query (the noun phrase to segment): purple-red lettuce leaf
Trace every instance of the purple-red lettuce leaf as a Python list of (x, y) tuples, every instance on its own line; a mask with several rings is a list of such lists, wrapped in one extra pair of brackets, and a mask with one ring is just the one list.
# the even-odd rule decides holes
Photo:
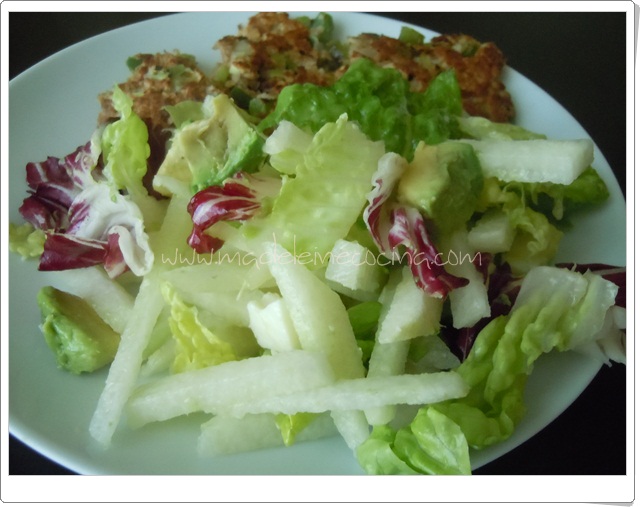
[(26, 178), (30, 195), (25, 199), (19, 210), (24, 219), (36, 228), (45, 232), (44, 250), (40, 258), (39, 269), (44, 271), (73, 269), (102, 264), (112, 278), (129, 269), (138, 275), (143, 275), (151, 269), (153, 258), (139, 208), (125, 196), (112, 193), (107, 185), (101, 179), (99, 162), (100, 158), (99, 137), (102, 131), (98, 129), (91, 140), (63, 158), (49, 157), (43, 162), (26, 164)]
[(84, 189), (73, 202), (68, 211), (69, 225), (64, 232), (49, 231), (40, 265), (40, 270), (62, 270), (103, 264), (110, 276), (114, 277), (129, 269), (138, 276), (144, 275), (151, 269), (154, 257), (150, 247), (139, 208), (125, 197), (119, 194), (113, 194), (107, 185), (93, 184)]
[(59, 231), (65, 229), (68, 225), (68, 211), (73, 201), (89, 181), (93, 181), (91, 172), (98, 162), (99, 152), (90, 141), (62, 159), (50, 156), (44, 162), (34, 162), (26, 164), (26, 181), (29, 188), (29, 196), (23, 202), (19, 210), (24, 219), (38, 229)]
[(439, 252), (429, 236), (424, 218), (415, 208), (403, 206), (395, 206), (390, 213), (391, 226), (388, 237), (389, 245), (396, 254), (401, 252), (400, 246), (404, 247), (405, 252), (408, 256), (408, 262), (416, 283), (419, 288), (432, 295), (444, 298), (451, 290), (468, 285), (468, 280), (448, 273), (445, 269)]
[(466, 285), (468, 280), (447, 273), (438, 251), (429, 235), (424, 217), (413, 207), (400, 205), (393, 199), (395, 186), (408, 166), (405, 159), (394, 153), (387, 153), (380, 159), (377, 170), (372, 179), (373, 189), (368, 196), (368, 204), (365, 208), (363, 218), (376, 245), (382, 254), (393, 261), (400, 260), (406, 255), (408, 262), (417, 285), (426, 292), (438, 297), (445, 297), (452, 290)]
[(188, 244), (199, 254), (215, 253), (225, 243), (222, 239), (211, 235), (207, 230), (218, 222), (228, 221), (233, 222), (244, 222), (261, 212), (265, 198), (274, 195), (274, 191), (280, 183), (274, 179), (240, 172), (220, 185), (210, 186), (194, 194), (189, 203), (187, 209), (191, 217), (193, 225), (192, 231), (188, 239)]

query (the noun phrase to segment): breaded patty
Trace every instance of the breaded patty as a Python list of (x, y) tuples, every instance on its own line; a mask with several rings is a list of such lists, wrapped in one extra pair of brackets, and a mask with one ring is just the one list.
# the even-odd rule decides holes
[[(213, 46), (221, 53), (221, 61), (211, 78), (202, 71), (191, 56), (175, 52), (136, 55), (130, 59), (131, 77), (119, 86), (132, 97), (134, 110), (148, 125), (153, 145), (165, 142), (170, 121), (164, 106), (187, 100), (203, 100), (207, 94), (225, 93), (233, 97), (240, 106), (247, 108), (251, 99), (258, 99), (263, 105), (262, 115), (268, 114), (283, 87), (296, 83), (311, 83), (322, 86), (332, 85), (346, 70), (358, 58), (369, 58), (381, 66), (395, 68), (404, 75), (413, 91), (422, 92), (436, 76), (446, 69), (454, 69), (460, 85), (465, 110), (470, 114), (501, 122), (511, 121), (515, 114), (513, 102), (501, 79), (505, 58), (497, 46), (489, 42), (481, 42), (468, 35), (441, 35), (425, 43), (407, 43), (395, 38), (374, 34), (363, 34), (349, 38), (341, 45), (327, 37), (332, 27), (300, 19), (293, 19), (286, 13), (265, 12), (252, 16), (245, 25), (239, 27), (237, 34), (224, 37)], [(111, 91), (99, 95), (102, 111), (99, 117), (99, 123), (109, 122), (118, 117), (111, 103)]]
[(426, 43), (406, 43), (394, 38), (371, 34), (364, 34), (349, 38), (340, 53), (335, 45), (319, 43), (309, 27), (283, 13), (261, 13), (252, 17), (246, 25), (239, 28), (238, 34), (224, 37), (214, 47), (220, 50), (222, 59), (216, 84), (220, 91), (230, 94), (234, 90), (243, 90), (250, 96), (269, 101), (274, 100), (285, 85), (306, 82), (322, 85), (330, 85), (341, 76), (355, 59), (365, 57), (382, 66), (396, 68), (410, 81), (412, 91), (423, 91), (435, 76), (447, 69), (455, 69), (461, 88), (464, 108), (471, 115), (483, 116), (495, 121), (505, 122), (514, 118), (514, 107), (510, 96), (501, 80), (506, 58), (494, 43), (482, 43), (467, 35), (445, 35), (437, 37)]
[[(167, 105), (174, 105), (185, 100), (193, 100), (202, 101), (208, 93), (213, 91), (207, 75), (200, 69), (192, 56), (176, 52), (163, 52), (155, 54), (138, 54), (128, 60), (132, 72), (127, 81), (119, 84), (120, 88), (133, 99), (133, 111), (155, 130), (163, 130), (170, 126), (169, 115), (163, 108)], [(102, 110), (98, 119), (98, 123), (107, 123), (119, 117), (111, 102), (111, 90), (99, 95)]]
[(274, 101), (284, 86), (295, 83), (311, 83), (323, 86), (328, 85), (335, 81), (335, 69), (341, 62), (336, 62), (332, 55), (319, 44), (315, 44), (309, 27), (300, 21), (289, 17), (286, 13), (267, 12), (258, 14), (250, 18), (246, 26), (240, 26), (237, 35), (230, 35), (222, 38), (213, 46), (221, 52), (222, 61), (215, 78), (216, 84), (222, 92), (229, 93), (235, 88), (246, 92), (249, 96), (268, 101)]
[(370, 34), (363, 34), (348, 39), (349, 51), (347, 65), (358, 58), (364, 57), (372, 60), (380, 66), (394, 68), (401, 72), (409, 82), (412, 91), (423, 92), (436, 75), (447, 69), (455, 69), (461, 90), (464, 109), (471, 115), (482, 116), (498, 122), (506, 122), (513, 119), (515, 113), (513, 103), (510, 96), (501, 80), (502, 71), (506, 63), (502, 53), (494, 43), (482, 43), (467, 35), (441, 35), (424, 44), (410, 44), (385, 36)]
[[(209, 94), (215, 92), (208, 77), (198, 66), (194, 58), (176, 51), (153, 54), (138, 54), (130, 58), (127, 63), (132, 72), (128, 80), (118, 85), (132, 99), (134, 112), (145, 122), (149, 134), (150, 156), (147, 163), (148, 169), (144, 181), (148, 190), (153, 193), (151, 182), (166, 153), (166, 145), (171, 136), (170, 127), (172, 127), (169, 114), (163, 107), (187, 100), (202, 101)], [(98, 118), (98, 124), (104, 124), (117, 120), (119, 116), (112, 104), (112, 90), (99, 94), (99, 100), (102, 108)]]

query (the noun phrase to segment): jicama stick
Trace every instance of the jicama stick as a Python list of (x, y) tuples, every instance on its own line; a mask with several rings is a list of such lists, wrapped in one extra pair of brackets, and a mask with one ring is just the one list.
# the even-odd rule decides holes
[(84, 299), (111, 328), (118, 333), (122, 332), (130, 319), (134, 298), (124, 287), (107, 275), (103, 267), (92, 267), (61, 271), (54, 271), (49, 273), (51, 286)]
[(422, 405), (465, 396), (468, 392), (468, 386), (456, 371), (427, 373), (413, 375), (409, 374), (384, 377), (340, 380), (330, 385), (281, 396), (271, 396), (252, 401), (237, 401), (229, 406), (230, 413), (237, 417), (265, 412), (291, 414), (302, 412), (318, 413), (336, 410), (365, 410), (375, 407), (401, 404)]
[(110, 367), (107, 379), (91, 421), (89, 429), (91, 436), (99, 443), (105, 447), (109, 446), (112, 437), (120, 420), (121, 414), (128, 399), (135, 386), (145, 350), (157, 319), (162, 309), (164, 303), (162, 295), (155, 277), (149, 275), (144, 278), (135, 302), (130, 319), (121, 336), (119, 347), (113, 362)]
[(279, 288), (299, 339), (302, 349), (312, 351), (321, 351), (327, 355), (338, 378), (356, 378), (365, 375), (360, 352), (346, 309), (339, 296), (310, 271), (305, 265), (295, 262), (291, 254), (279, 244), (264, 244), (265, 251), (269, 257), (269, 269)]
[[(210, 456), (231, 454), (281, 446), (284, 445), (282, 434), (277, 426), (274, 414), (251, 414), (241, 418), (237, 418), (226, 415), (217, 415), (201, 426), (201, 432), (198, 442), (198, 453), (202, 456)], [(298, 442), (321, 439), (336, 434), (336, 428), (328, 414), (321, 414), (316, 418), (296, 436), (295, 441)]]
[(135, 428), (154, 421), (160, 421), (195, 412), (202, 411), (213, 414), (220, 413), (229, 413), (232, 406), (241, 403), (253, 404), (261, 399), (281, 396), (300, 391), (305, 392), (330, 384), (336, 380), (324, 354), (298, 350), (269, 355), (228, 362), (209, 367), (168, 376), (142, 386), (133, 393), (127, 405), (127, 413), (129, 425)]
[[(369, 367), (367, 375), (368, 378), (380, 378), (398, 375), (405, 373), (405, 367), (411, 341), (407, 340), (397, 342), (385, 343), (375, 342), (369, 363)], [(392, 405), (369, 408), (365, 413), (368, 422), (372, 425), (379, 425), (386, 424), (394, 418), (395, 414), (395, 406)]]

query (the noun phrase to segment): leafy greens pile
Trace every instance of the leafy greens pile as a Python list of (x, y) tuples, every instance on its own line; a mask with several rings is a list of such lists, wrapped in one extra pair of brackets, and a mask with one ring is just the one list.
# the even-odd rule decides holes
[[(81, 299), (57, 298), (51, 287), (41, 294), (42, 328), (60, 366), (76, 373), (91, 371), (110, 361), (109, 378), (89, 429), (95, 439), (107, 446), (123, 413), (133, 427), (198, 411), (214, 415), (202, 429), (201, 452), (233, 452), (322, 436), (337, 428), (367, 473), (470, 474), (469, 448), (479, 449), (508, 438), (525, 413), (524, 388), (537, 358), (550, 351), (587, 350), (606, 361), (624, 361), (624, 269), (607, 266), (552, 266), (556, 250), (574, 211), (599, 205), (609, 197), (606, 186), (591, 164), (593, 148), (589, 141), (554, 141), (522, 128), (465, 115), (455, 73), (442, 72), (424, 93), (413, 93), (399, 73), (362, 58), (329, 88), (299, 83), (283, 89), (271, 114), (256, 121), (225, 95), (209, 96), (201, 104), (188, 101), (168, 108), (175, 124), (165, 158), (153, 182), (159, 199), (143, 184), (149, 150), (146, 126), (132, 109), (130, 98), (116, 86), (112, 97), (121, 119), (98, 129), (87, 143), (68, 156), (26, 165), (29, 194), (19, 210), (27, 223), (11, 228), (11, 247), (23, 256), (39, 258), (39, 269), (59, 274), (56, 284)], [(72, 317), (81, 304), (90, 306), (110, 337), (102, 341), (85, 320)], [(405, 406), (415, 407), (408, 425), (399, 416)]]

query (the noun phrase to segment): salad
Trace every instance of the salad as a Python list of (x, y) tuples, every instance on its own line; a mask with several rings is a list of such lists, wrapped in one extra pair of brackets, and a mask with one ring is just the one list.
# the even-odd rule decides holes
[[(111, 92), (117, 119), (99, 128), (75, 153), (26, 167), (31, 194), (20, 209), (28, 224), (14, 228), (13, 244), (19, 253), (38, 258), (40, 269), (60, 271), (60, 288), (46, 287), (39, 295), (44, 334), (62, 366), (77, 374), (110, 365), (109, 377), (89, 430), (97, 442), (108, 445), (122, 416), (134, 427), (201, 410), (214, 416), (202, 429), (199, 446), (202, 454), (232, 452), (323, 436), (337, 430), (369, 473), (470, 473), (468, 451), (507, 439), (523, 415), (522, 391), (536, 359), (550, 350), (585, 349), (607, 360), (624, 361), (624, 271), (610, 266), (552, 266), (555, 250), (573, 212), (605, 201), (608, 192), (592, 163), (592, 145), (586, 140), (552, 141), (540, 134), (464, 114), (455, 74), (445, 71), (421, 94), (409, 91), (401, 75), (362, 59), (331, 86), (292, 85), (281, 92), (274, 109), (259, 120), (223, 93), (171, 106), (171, 142), (149, 189), (145, 184), (150, 135), (120, 87)], [(94, 334), (98, 324), (104, 331), (97, 346)]]

